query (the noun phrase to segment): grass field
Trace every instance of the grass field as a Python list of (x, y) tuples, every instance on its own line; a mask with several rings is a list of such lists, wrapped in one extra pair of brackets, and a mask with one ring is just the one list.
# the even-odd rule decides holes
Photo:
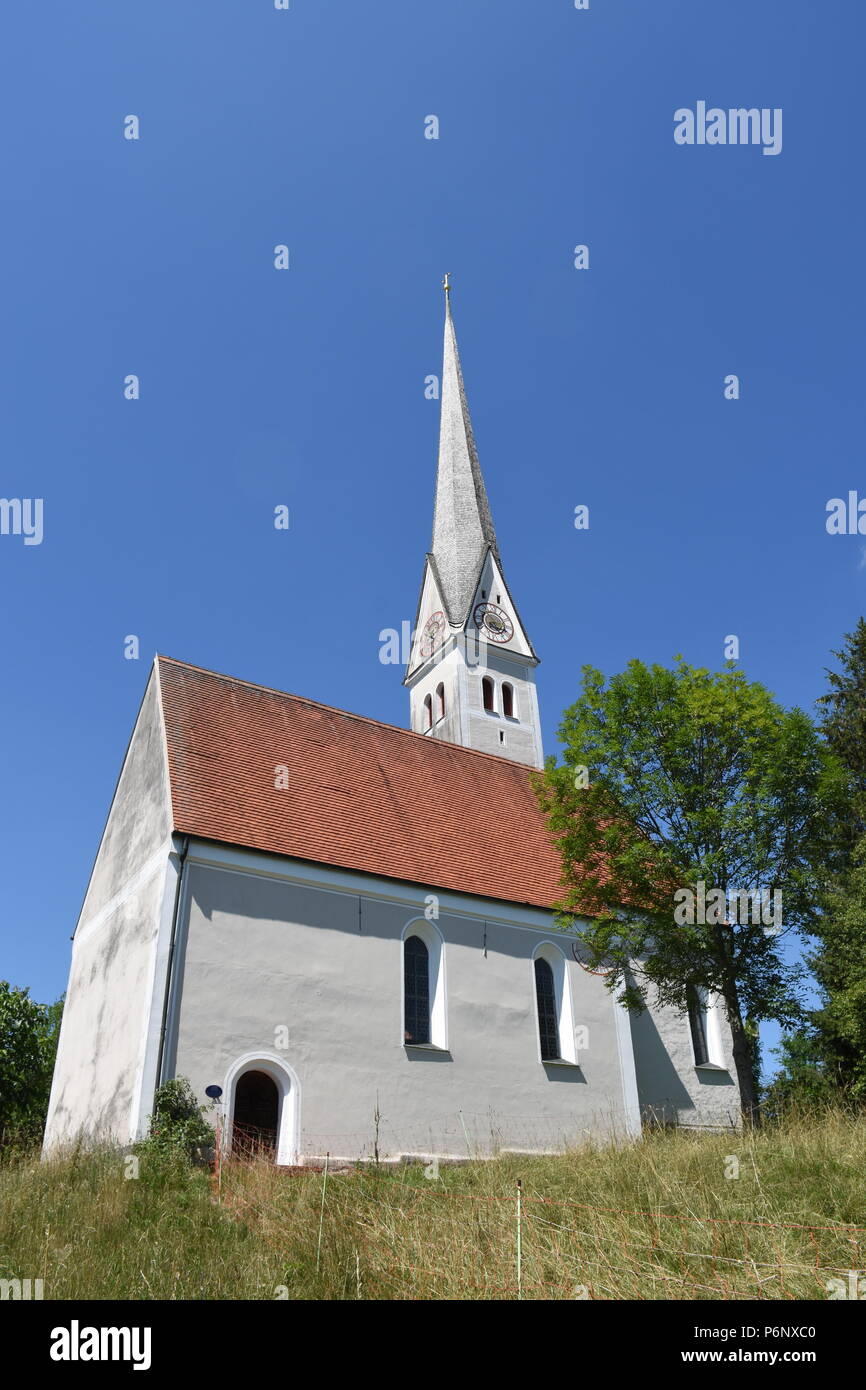
[(831, 1111), (747, 1135), (659, 1131), (628, 1147), (576, 1151), (557, 1157), (503, 1158), (440, 1168), (438, 1179), (420, 1164), (364, 1167), (337, 1173), (277, 1170), (262, 1162), (224, 1165), (219, 1185), (209, 1171), (143, 1156), (138, 1178), (126, 1178), (130, 1166), (119, 1152), (79, 1153), (41, 1164), (36, 1156), (21, 1156), (0, 1166), (0, 1278), (43, 1279), (45, 1299), (508, 1299), (518, 1297), (518, 1180), (520, 1184), (520, 1295), (527, 1299), (828, 1298), (827, 1281), (863, 1273), (866, 1259), (866, 1120)]

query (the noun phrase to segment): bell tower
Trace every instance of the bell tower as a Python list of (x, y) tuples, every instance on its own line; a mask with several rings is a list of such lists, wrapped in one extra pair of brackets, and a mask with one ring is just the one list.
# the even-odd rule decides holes
[(451, 309), (449, 276), (444, 282), (446, 304), (439, 451), (431, 551), (426, 556), (410, 658), (404, 682), (409, 689), (411, 730), (539, 768), (544, 764), (535, 677), (538, 661), (507, 585), (473, 435)]

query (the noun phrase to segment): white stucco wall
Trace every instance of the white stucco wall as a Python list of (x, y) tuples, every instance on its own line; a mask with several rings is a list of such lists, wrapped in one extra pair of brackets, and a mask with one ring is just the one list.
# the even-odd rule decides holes
[[(517, 662), (487, 645), (485, 667), (466, 666), (464, 672), (469, 747), (539, 768), (543, 763), (537, 692), (533, 667)], [(509, 718), (502, 713), (501, 691), (504, 680), (513, 686), (515, 717)], [(495, 709), (493, 713), (486, 711), (483, 704), (482, 677), (487, 674), (494, 681)]]
[(169, 880), (170, 820), (162, 728), (156, 679), (151, 676), (119, 779), (73, 941), (71, 966), (44, 1141), (46, 1151), (81, 1137), (129, 1141), (138, 1124), (147, 1033), (152, 1013), (156, 943)]
[(714, 1005), (711, 1026), (714, 1042), (713, 1053), (719, 1057), (716, 1065), (696, 1067), (688, 1017), (669, 1007), (660, 1007), (653, 990), (648, 995), (650, 1007), (642, 1013), (630, 1015), (640, 1106), (645, 1122), (676, 1123), (687, 1126), (725, 1127), (740, 1124), (739, 1096), (732, 1054), (730, 1032), (722, 1006)]
[[(410, 726), (415, 733), (427, 733), (424, 709), (424, 698), (431, 696), (435, 718), (437, 685), (441, 682), (445, 687), (446, 713), (444, 720), (436, 722), (427, 735), (532, 766), (541, 766), (543, 762), (538, 701), (533, 667), (499, 650), (489, 643), (477, 649), (470, 643), (467, 656), (462, 645), (451, 647), (418, 678), (410, 692)], [(502, 682), (511, 683), (514, 696), (514, 717), (505, 716), (502, 711)], [(494, 681), (495, 707), (493, 712), (484, 710), (482, 684), (485, 675)]]
[[(188, 1076), (201, 1099), (208, 1084), (225, 1086), (238, 1058), (282, 1056), (300, 1085), (300, 1129), (294, 1148), (302, 1156), (354, 1157), (372, 1154), (377, 1128), (380, 1157), (411, 1153), (463, 1157), (510, 1148), (545, 1151), (630, 1131), (637, 1123), (636, 1092), (627, 1094), (623, 1076), (633, 1076), (627, 1021), (600, 981), (569, 960), (566, 966), (572, 994), (574, 1024), (589, 1034), (577, 1067), (551, 1066), (540, 1062), (535, 1005), (533, 952), (544, 939), (559, 944), (540, 913), (488, 904), (489, 917), (458, 895), (441, 896), (437, 926), (443, 935), (447, 984), (447, 1052), (414, 1051), (403, 1046), (401, 937), (408, 923), (424, 914), (424, 891), (334, 872), (330, 888), (294, 882), (280, 874), (303, 873), (303, 865), (226, 852), (223, 860), (258, 865), (254, 874), (200, 862), (215, 851), (193, 845), (187, 867), (183, 941), (178, 944), (179, 969), (167, 1059), (168, 1071)], [(281, 1028), (289, 1035), (286, 1049), (278, 1047)]]

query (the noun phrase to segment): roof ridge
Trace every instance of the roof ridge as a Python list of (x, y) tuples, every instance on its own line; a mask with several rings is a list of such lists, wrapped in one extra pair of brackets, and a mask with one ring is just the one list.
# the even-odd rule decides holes
[(431, 737), (382, 721), (302, 696), (207, 668), (156, 652), (155, 663), (163, 662), (213, 677), (219, 680), (293, 700), (377, 727), (383, 728), (409, 738), (422, 741), (426, 746), (436, 746), (474, 757), (493, 761), (528, 774), (539, 770), (498, 755)]

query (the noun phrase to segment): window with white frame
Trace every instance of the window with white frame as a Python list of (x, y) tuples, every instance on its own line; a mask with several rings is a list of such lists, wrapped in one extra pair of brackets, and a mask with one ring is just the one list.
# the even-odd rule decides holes
[(559, 1027), (554, 978), (552, 967), (543, 956), (538, 956), (534, 962), (536, 989), (536, 997), (541, 1057), (543, 1061), (558, 1060), (560, 1056)]
[(705, 989), (693, 986), (688, 992), (688, 1016), (695, 1067), (722, 1069), (725, 1067), (718, 998), (709, 995)]
[(404, 942), (404, 1041), (410, 1044), (428, 1044), (430, 1040), (429, 952), (425, 943), (417, 934), (410, 934)]
[(546, 1063), (578, 1064), (569, 972), (566, 959), (561, 950), (551, 943), (544, 943), (535, 950), (533, 961), (537, 1030), (540, 1058)]
[(690, 989), (689, 994), (688, 1014), (695, 1066), (705, 1065), (709, 1060), (709, 1053), (707, 1037), (707, 1022), (705, 1005), (700, 993), (695, 989)]
[(441, 933), (427, 919), (411, 922), (404, 931), (402, 944), (403, 978), (403, 1042), (406, 1047), (430, 1047), (447, 1051), (444, 945)]

